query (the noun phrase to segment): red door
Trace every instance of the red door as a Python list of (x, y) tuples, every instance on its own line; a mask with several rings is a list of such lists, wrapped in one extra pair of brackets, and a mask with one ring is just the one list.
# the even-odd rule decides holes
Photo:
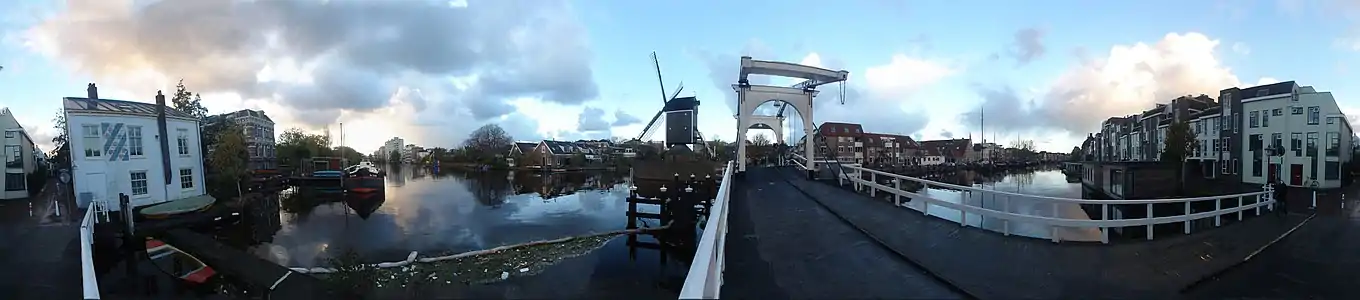
[(1291, 164), (1291, 178), (1290, 185), (1301, 186), (1302, 184), (1303, 164)]

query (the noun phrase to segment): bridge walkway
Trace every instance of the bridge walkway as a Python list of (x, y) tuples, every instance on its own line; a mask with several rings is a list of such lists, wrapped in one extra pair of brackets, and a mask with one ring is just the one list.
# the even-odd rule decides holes
[(818, 299), (905, 298), (955, 299), (966, 298), (963, 294), (897, 255), (850, 225), (787, 182), (780, 170), (769, 168), (752, 168), (747, 171), (743, 178), (733, 182), (728, 240), (724, 250), (726, 263), (721, 290), (722, 298), (739, 299), (780, 299), (795, 298)]
[[(933, 295), (990, 299), (1037, 298), (1050, 299), (1136, 298), (1183, 299), (1182, 291), (1244, 261), (1248, 257), (1310, 218), (1305, 215), (1251, 218), (1237, 224), (1201, 231), (1190, 235), (1164, 236), (1152, 241), (1114, 241), (1110, 244), (1079, 242), (1054, 243), (1047, 240), (1004, 235), (929, 216), (837, 186), (835, 182), (810, 181), (793, 168), (749, 169), (745, 183), (734, 200), (733, 220), (723, 294), (745, 298), (754, 295), (802, 296), (850, 295), (896, 297), (929, 297)], [(852, 250), (860, 253), (845, 253), (863, 260), (837, 255)], [(893, 278), (909, 271), (910, 278)], [(761, 291), (780, 291), (786, 294), (770, 294)], [(913, 263), (885, 263), (907, 260)]]
[[(1294, 232), (1242, 264), (1187, 290), (1186, 294), (1199, 299), (1248, 298), (1295, 299), (1337, 299), (1354, 298), (1355, 288), (1360, 286), (1360, 249), (1360, 197), (1344, 198), (1345, 208), (1335, 212), (1329, 212), (1320, 205), (1317, 216)], [(1347, 195), (1360, 195), (1354, 191), (1358, 187), (1353, 185)]]

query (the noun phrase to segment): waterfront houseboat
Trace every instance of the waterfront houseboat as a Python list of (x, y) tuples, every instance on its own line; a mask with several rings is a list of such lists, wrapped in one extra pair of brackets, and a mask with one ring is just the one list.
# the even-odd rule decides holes
[(196, 117), (165, 106), (165, 95), (158, 93), (155, 97), (155, 103), (102, 99), (98, 95), (97, 87), (92, 83), (87, 86), (87, 97), (64, 97), (63, 110), (69, 139), (75, 195), (79, 206), (85, 207), (93, 203), (100, 203), (100, 208), (106, 210), (119, 210), (118, 194), (128, 194), (132, 206), (137, 207), (204, 195), (203, 160), (200, 143), (199, 121)]

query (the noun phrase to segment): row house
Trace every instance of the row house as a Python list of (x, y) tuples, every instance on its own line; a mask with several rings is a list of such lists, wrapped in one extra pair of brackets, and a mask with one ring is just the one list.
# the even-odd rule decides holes
[(1330, 92), (1320, 92), (1310, 86), (1302, 86), (1293, 81), (1243, 88), (1234, 87), (1221, 90), (1217, 100), (1204, 95), (1180, 97), (1141, 114), (1107, 119), (1102, 123), (1100, 132), (1089, 136), (1082, 146), (1087, 155), (1101, 161), (1156, 161), (1165, 147), (1166, 128), (1173, 122), (1187, 122), (1199, 145), (1188, 152), (1187, 159), (1203, 177), (1227, 181), (1260, 184), (1275, 181), (1298, 187), (1334, 188), (1342, 186), (1341, 176), (1343, 165), (1351, 161), (1353, 151), (1347, 146), (1355, 143), (1353, 130)]
[(919, 142), (920, 149), (924, 154), (922, 161), (922, 165), (944, 164), (951, 163), (963, 163), (968, 162), (968, 153), (972, 151), (972, 144), (971, 139), (947, 139), (945, 140), (928, 140)]
[(226, 122), (230, 122), (240, 127), (245, 138), (249, 170), (277, 169), (276, 154), (275, 122), (262, 111), (245, 109), (234, 112), (211, 116), (204, 120), (204, 128)]
[(861, 125), (857, 124), (830, 122), (825, 122), (818, 127), (817, 132), (818, 143), (815, 155), (820, 159), (834, 159), (841, 162), (863, 164), (865, 159), (864, 145), (861, 139), (864, 133)]
[(39, 160), (36, 154), (41, 153), (36, 147), (33, 141), (8, 108), (0, 108), (0, 131), (4, 131), (3, 150), (0, 155), (4, 157), (4, 179), (0, 184), (0, 200), (26, 198), (30, 196), (28, 189), (27, 176), (34, 171)]
[(910, 165), (918, 165), (920, 162), (916, 152), (920, 145), (910, 137), (901, 135), (870, 133), (866, 133), (861, 135), (865, 152), (864, 157), (864, 163), (869, 164)]
[(541, 140), (531, 149), (525, 152), (525, 142), (518, 142), (510, 148), (511, 158), (518, 157), (523, 158), (522, 164), (536, 166), (561, 166), (582, 163), (584, 161), (574, 161), (584, 158), (585, 161), (599, 161), (602, 157), (603, 149), (581, 146), (576, 143), (567, 141)]

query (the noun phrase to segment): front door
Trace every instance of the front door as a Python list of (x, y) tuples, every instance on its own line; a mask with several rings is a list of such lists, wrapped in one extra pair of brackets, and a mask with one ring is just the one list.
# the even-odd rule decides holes
[(1303, 164), (1291, 164), (1291, 178), (1290, 185), (1301, 186), (1303, 183), (1302, 175), (1303, 175)]

